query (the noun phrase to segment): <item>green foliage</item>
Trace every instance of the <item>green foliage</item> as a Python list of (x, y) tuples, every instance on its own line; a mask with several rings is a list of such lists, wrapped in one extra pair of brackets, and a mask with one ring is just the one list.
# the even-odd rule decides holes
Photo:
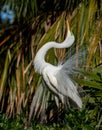
[(70, 128), (70, 129), (75, 130), (90, 130), (95, 129), (93, 130), (101, 128), (102, 126), (98, 126), (99, 120), (97, 118), (98, 111), (99, 109), (96, 111), (95, 112), (96, 107), (94, 110), (88, 110), (88, 108), (84, 108), (86, 109), (81, 109), (78, 111), (79, 110), (69, 109), (69, 110), (66, 116), (67, 123)]
[(96, 101), (101, 103), (102, 101), (102, 66), (97, 66), (99, 67), (96, 67), (89, 71), (81, 70), (78, 71), (83, 75), (83, 78), (75, 79), (79, 84), (83, 85), (87, 93), (89, 93), (92, 98), (91, 101), (93, 98), (96, 103)]
[(22, 123), (21, 120), (19, 116), (15, 117), (17, 118), (12, 119), (8, 119), (6, 115), (0, 113), (0, 129), (5, 130), (22, 130), (23, 128), (23, 123), (22, 125), (23, 121)]
[(8, 119), (5, 115), (0, 113), (0, 129), (4, 130), (8, 130), (8, 127), (9, 123)]
[[(27, 119), (21, 115), (17, 115), (16, 117), (12, 119), (8, 119), (5, 115), (0, 113), (0, 129), (5, 130), (24, 130), (22, 129), (29, 130), (36, 130), (34, 129), (39, 130), (67, 130), (65, 129), (72, 130), (101, 130), (102, 126), (102, 117), (100, 112), (100, 116), (99, 113), (100, 110), (102, 113), (102, 108), (101, 108), (97, 106), (92, 110), (89, 110), (89, 108), (85, 108), (78, 110), (72, 109), (72, 108), (67, 111), (67, 113), (65, 117), (65, 121), (61, 123), (57, 123), (57, 124), (55, 123), (47, 125), (49, 124), (47, 124), (43, 125), (45, 124), (35, 124), (33, 120), (30, 126), (27, 125)], [(99, 118), (97, 118), (97, 114), (98, 115), (101, 117)], [(87, 104), (88, 106), (88, 101)]]
[[(89, 52), (87, 56), (87, 67), (92, 69), (90, 71), (80, 70), (80, 73), (83, 74), (84, 79), (80, 78), (75, 80), (81, 85), (82, 85), (86, 92), (86, 95), (89, 95), (88, 102), (85, 98), (84, 103), (88, 104), (82, 110), (78, 111), (71, 109), (67, 112), (65, 124), (53, 124), (53, 126), (36, 125), (32, 122), (32, 126), (26, 129), (31, 130), (36, 129), (41, 130), (45, 129), (58, 130), (63, 129), (74, 130), (81, 129), (85, 130), (96, 129), (102, 129), (102, 108), (102, 67), (94, 67), (102, 62), (102, 28), (102, 0), (66, 0), (63, 3), (62, 0), (57, 1), (35, 0), (23, 0), (19, 1), (15, 0), (2, 0), (0, 3), (0, 9), (3, 5), (8, 4), (11, 9), (15, 11), (16, 18), (14, 24), (9, 26), (0, 23), (0, 85), (0, 110), (8, 116), (0, 114), (0, 129), (5, 130), (11, 130), (23, 129), (27, 127), (27, 119), (29, 115), (29, 110), (31, 107), (31, 103), (36, 89), (39, 85), (41, 81), (41, 77), (39, 75), (35, 74), (32, 63), (36, 53), (38, 49), (48, 41), (54, 40), (61, 43), (65, 37), (66, 32), (65, 23), (65, 17), (69, 20), (71, 27), (76, 39), (75, 43), (76, 53), (78, 53), (79, 46), (83, 47), (85, 46)], [(50, 50), (46, 56), (46, 60), (51, 63), (56, 64), (56, 59), (61, 60), (59, 59), (65, 54), (65, 50), (59, 51), (59, 53), (55, 50)], [(14, 116), (21, 113), (24, 112), (24, 116)], [(7, 116), (11, 118), (10, 121)]]
[[(91, 124), (92, 128), (90, 126), (90, 129), (100, 129), (102, 128), (102, 66), (100, 65), (90, 70), (78, 70), (82, 76), (78, 79), (79, 78), (75, 78), (76, 81), (82, 86), (83, 86), (83, 88), (86, 93), (87, 100), (85, 102), (85, 98), (83, 101), (84, 107), (82, 108), (86, 108), (84, 110), (88, 113), (83, 116), (83, 117), (87, 119), (88, 117), (90, 122), (87, 122), (86, 124)], [(82, 116), (81, 118), (81, 122), (83, 120)], [(84, 118), (84, 123), (85, 123), (85, 119)], [(86, 103), (86, 107), (85, 105)], [(79, 117), (78, 119), (80, 119)]]

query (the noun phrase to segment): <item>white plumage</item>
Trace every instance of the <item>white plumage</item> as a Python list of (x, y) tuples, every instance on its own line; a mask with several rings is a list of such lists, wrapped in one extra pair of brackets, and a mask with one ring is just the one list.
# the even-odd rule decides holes
[[(70, 104), (68, 98), (71, 99), (80, 109), (82, 106), (82, 102), (77, 90), (77, 87), (71, 79), (69, 75), (69, 70), (67, 69), (72, 69), (68, 61), (63, 64), (59, 64), (56, 66), (50, 64), (45, 61), (45, 56), (47, 52), (50, 48), (67, 48), (71, 46), (74, 43), (75, 39), (73, 33), (72, 35), (69, 29), (69, 25), (67, 21), (67, 25), (68, 29), (66, 38), (63, 42), (59, 44), (53, 41), (51, 42), (46, 43), (37, 53), (34, 60), (34, 68), (36, 72), (42, 75), (44, 83), (40, 85), (37, 91), (34, 96), (31, 108), (35, 109), (34, 110), (34, 117), (39, 115), (36, 114), (38, 109), (38, 104), (40, 104), (39, 111), (40, 114), (44, 114), (48, 105), (46, 100), (48, 97), (49, 93), (51, 93), (55, 99), (57, 106), (59, 101), (60, 100), (64, 106), (66, 106), (67, 103), (70, 107)], [(33, 111), (31, 109), (29, 118), (30, 120), (33, 112)], [(75, 64), (75, 60), (74, 63), (72, 60), (73, 64), (71, 65)], [(71, 68), (68, 68), (69, 67)]]

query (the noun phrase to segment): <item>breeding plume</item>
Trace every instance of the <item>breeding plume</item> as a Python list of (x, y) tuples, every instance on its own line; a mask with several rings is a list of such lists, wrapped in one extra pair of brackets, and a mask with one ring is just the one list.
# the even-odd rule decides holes
[(45, 44), (42, 48), (40, 48), (35, 57), (34, 62), (34, 68), (36, 72), (42, 75), (42, 82), (39, 87), (38, 87), (32, 102), (29, 119), (31, 119), (31, 116), (37, 117), (44, 118), (45, 113), (48, 106), (48, 99), (52, 94), (52, 99), (54, 99), (56, 103), (56, 104), (59, 108), (59, 101), (63, 106), (68, 107), (66, 106), (70, 107), (70, 103), (69, 100), (75, 103), (77, 107), (81, 108), (82, 106), (82, 102), (80, 97), (78, 93), (77, 87), (70, 77), (69, 75), (76, 63), (75, 62), (75, 56), (70, 57), (70, 63), (68, 59), (64, 64), (61, 63), (56, 66), (53, 65), (45, 61), (45, 56), (47, 52), (50, 48), (68, 48), (74, 43), (75, 39), (74, 35), (70, 32), (69, 25), (68, 21), (66, 22), (67, 30), (67, 34), (65, 40), (61, 43), (60, 44), (54, 41), (49, 42)]

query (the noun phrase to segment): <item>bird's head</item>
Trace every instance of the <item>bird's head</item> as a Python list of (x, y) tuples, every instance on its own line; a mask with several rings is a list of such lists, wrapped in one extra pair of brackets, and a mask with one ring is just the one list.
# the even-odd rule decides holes
[(65, 42), (68, 43), (68, 47), (72, 45), (74, 43), (75, 39), (75, 38), (73, 34), (70, 30), (70, 28), (68, 20), (66, 20), (67, 33), (66, 37)]

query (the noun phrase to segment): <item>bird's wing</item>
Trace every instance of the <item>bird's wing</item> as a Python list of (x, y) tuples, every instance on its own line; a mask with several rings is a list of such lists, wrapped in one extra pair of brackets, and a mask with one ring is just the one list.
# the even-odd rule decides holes
[(58, 87), (57, 87), (59, 92), (66, 97), (67, 97), (74, 101), (77, 105), (77, 106), (81, 108), (82, 106), (82, 102), (78, 92), (77, 87), (73, 81), (67, 74), (65, 71), (61, 70), (56, 74), (56, 76)]
[(78, 54), (74, 53), (71, 55), (70, 56), (67, 60), (66, 62), (62, 62), (58, 65), (60, 66), (60, 65), (62, 66), (60, 70), (57, 72), (56, 77), (55, 75), (57, 81), (58, 87), (57, 87), (60, 92), (64, 95), (69, 97), (80, 107), (82, 107), (82, 102), (80, 97), (79, 94), (78, 89), (80, 88), (76, 85), (75, 81), (73, 81), (71, 76), (78, 74), (78, 72), (74, 70), (78, 68), (76, 66), (77, 62), (78, 59), (78, 67), (80, 66), (81, 68), (83, 64), (86, 60), (85, 61), (86, 57), (87, 51), (86, 51), (82, 49), (80, 49)]
[(46, 85), (51, 92), (59, 98), (64, 105), (66, 105), (65, 97), (72, 99), (79, 107), (82, 107), (82, 103), (80, 98), (78, 94), (77, 87), (73, 82), (65, 71), (63, 71), (63, 69), (55, 67), (49, 68), (52, 66), (48, 66), (48, 68), (47, 66), (43, 72), (43, 77), (47, 85)]
[(71, 47), (70, 50), (67, 52), (65, 58), (57, 65), (62, 65), (62, 70), (64, 71), (69, 75), (71, 75), (75, 74), (73, 75), (77, 74), (77, 71), (74, 71), (80, 68), (85, 67), (87, 58), (87, 52), (88, 54), (87, 50), (83, 49), (79, 49), (78, 53), (75, 52), (75, 49), (74, 51)]

